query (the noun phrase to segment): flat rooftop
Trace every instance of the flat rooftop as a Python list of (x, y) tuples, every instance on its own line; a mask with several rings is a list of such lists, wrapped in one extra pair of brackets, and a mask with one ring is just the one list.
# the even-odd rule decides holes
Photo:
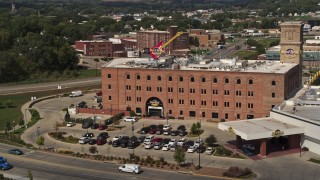
[(202, 59), (192, 58), (194, 59), (181, 58), (163, 57), (156, 61), (150, 58), (123, 58), (115, 59), (101, 67), (124, 68), (149, 69), (172, 69), (179, 70), (202, 71), (213, 71), (217, 72), (221, 71), (240, 72), (270, 73), (284, 74), (297, 65), (292, 63), (281, 63), (278, 61), (272, 61), (262, 60), (264, 61), (256, 60), (248, 60), (226, 59), (210, 59)]

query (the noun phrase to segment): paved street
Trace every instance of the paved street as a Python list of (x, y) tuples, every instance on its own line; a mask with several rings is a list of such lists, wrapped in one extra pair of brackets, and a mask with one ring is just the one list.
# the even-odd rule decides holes
[[(289, 155), (280, 157), (270, 158), (255, 161), (250, 159), (243, 160), (239, 159), (223, 158), (201, 154), (201, 165), (205, 166), (221, 168), (227, 168), (231, 166), (248, 167), (259, 174), (259, 179), (320, 179), (320, 174), (317, 172), (320, 167), (318, 164), (311, 163), (307, 161), (311, 156), (319, 159), (319, 156), (309, 152), (303, 152), (302, 157), (299, 159), (299, 154)], [(38, 124), (30, 128), (22, 135), (22, 139), (28, 143), (35, 144), (37, 126), (39, 127), (41, 135), (45, 136), (45, 146), (53, 146), (56, 148), (64, 148), (71, 149), (75, 152), (88, 153), (89, 145), (84, 145), (64, 143), (55, 140), (48, 137), (47, 133), (54, 130), (53, 124), (64, 116), (65, 112), (60, 111), (72, 103), (76, 104), (84, 100), (92, 103), (93, 94), (89, 94), (82, 97), (72, 98), (58, 98), (46, 100), (35, 104), (34, 107), (38, 109), (43, 119), (40, 120)], [(200, 137), (206, 137), (210, 134), (214, 134), (217, 138), (219, 144), (223, 144), (230, 140), (235, 140), (234, 136), (222, 131), (218, 129), (216, 123), (208, 122), (202, 122), (202, 127), (205, 132)], [(145, 150), (141, 145), (134, 150), (135, 154), (144, 157), (149, 154), (155, 158), (164, 157), (167, 162), (174, 162), (173, 157), (173, 152), (166, 152), (159, 150)], [(110, 155), (117, 157), (128, 157), (132, 150), (120, 147), (116, 148), (109, 145), (98, 146), (99, 154)], [(166, 120), (141, 119), (136, 123), (134, 123), (135, 129), (135, 135), (139, 135), (136, 133), (143, 125), (145, 126), (152, 124), (166, 124)], [(78, 137), (87, 132), (78, 125), (74, 127), (61, 127), (58, 131), (72, 132), (69, 134)], [(117, 135), (131, 135), (131, 123), (127, 122), (122, 122), (121, 125), (127, 125), (124, 129), (117, 131), (108, 132), (111, 138)], [(169, 122), (174, 128), (183, 123), (189, 131), (191, 124), (199, 120), (169, 120)], [(187, 162), (198, 163), (198, 154), (194, 153), (186, 153)], [(89, 129), (88, 132), (94, 132), (96, 136), (101, 131)], [(93, 115), (81, 115), (84, 117), (89, 117)], [(176, 140), (181, 137), (175, 136)], [(191, 139), (198, 139), (196, 137)]]

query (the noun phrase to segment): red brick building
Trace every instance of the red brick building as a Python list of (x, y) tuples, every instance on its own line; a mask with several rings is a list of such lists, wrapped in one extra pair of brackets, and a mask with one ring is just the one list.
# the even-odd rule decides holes
[(151, 61), (147, 59), (128, 58), (124, 59), (118, 59), (102, 68), (102, 81), (103, 103), (104, 108), (109, 108), (126, 111), (132, 110), (143, 115), (158, 116), (173, 116), (177, 118), (192, 118), (236, 120), (237, 119), (249, 119), (269, 116), (270, 109), (274, 106), (279, 104), (293, 95), (301, 86), (301, 50), (301, 25), (296, 24), (292, 25), (283, 25), (285, 31), (289, 35), (283, 35), (281, 41), (282, 47), (290, 50), (290, 53), (294, 50), (292, 54), (286, 53), (279, 62), (261, 61), (238, 61), (234, 59), (224, 60), (205, 60), (195, 63), (190, 61), (186, 63), (181, 59), (174, 62), (170, 60)]
[(124, 49), (125, 45), (123, 44), (114, 44), (110, 41), (104, 40), (95, 40), (91, 41), (76, 41), (75, 43), (75, 47), (77, 51), (83, 53), (83, 55), (88, 56), (96, 56), (113, 57), (115, 52), (123, 51), (124, 53), (125, 47)]
[[(157, 30), (151, 31), (141, 31), (137, 32), (137, 47), (139, 51), (143, 51), (147, 49), (151, 48), (160, 42), (163, 41), (164, 43), (168, 41), (173, 37), (175, 36), (178, 31), (177, 26), (170, 26), (167, 31), (155, 31)], [(186, 33), (178, 37), (169, 44), (165, 49), (165, 53), (170, 54), (175, 50), (184, 49), (188, 49), (189, 47), (189, 35), (190, 34)]]

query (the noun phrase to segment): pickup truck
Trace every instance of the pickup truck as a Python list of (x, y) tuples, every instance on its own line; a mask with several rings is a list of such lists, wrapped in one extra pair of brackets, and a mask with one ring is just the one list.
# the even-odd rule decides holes
[(0, 169), (3, 170), (7, 170), (11, 168), (11, 166), (7, 161), (5, 158), (0, 156)]

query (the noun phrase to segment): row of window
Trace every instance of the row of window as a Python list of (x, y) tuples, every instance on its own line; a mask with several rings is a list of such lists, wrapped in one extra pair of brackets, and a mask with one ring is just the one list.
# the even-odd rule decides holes
[[(208, 80), (204, 77), (201, 77), (199, 81), (204, 83)], [(218, 79), (215, 77), (213, 77), (212, 80), (213, 83), (218, 83)], [(242, 80), (238, 78), (237, 80), (236, 78), (236, 84), (242, 84)], [(224, 83), (228, 84), (229, 83), (229, 79), (228, 78), (224, 78)], [(168, 80), (169, 82), (173, 81), (173, 77), (172, 76), (168, 76)], [(248, 79), (248, 84), (253, 84), (253, 79)], [(185, 81), (184, 80), (184, 79), (181, 75), (179, 78), (180, 83), (181, 82)], [(126, 78), (127, 80), (131, 79), (131, 76), (128, 74), (126, 74)], [(275, 86), (276, 85), (276, 81), (273, 80), (271, 83), (271, 85)], [(191, 77), (190, 80), (190, 82), (195, 82), (195, 78), (193, 77)], [(141, 79), (141, 77), (140, 75), (136, 75), (136, 79), (139, 80)], [(162, 80), (162, 78), (161, 76), (157, 76), (157, 80), (160, 81)], [(151, 80), (151, 76), (149, 74), (147, 77), (147, 80)], [(109, 74), (107, 75), (109, 79), (112, 77), (111, 74)]]

